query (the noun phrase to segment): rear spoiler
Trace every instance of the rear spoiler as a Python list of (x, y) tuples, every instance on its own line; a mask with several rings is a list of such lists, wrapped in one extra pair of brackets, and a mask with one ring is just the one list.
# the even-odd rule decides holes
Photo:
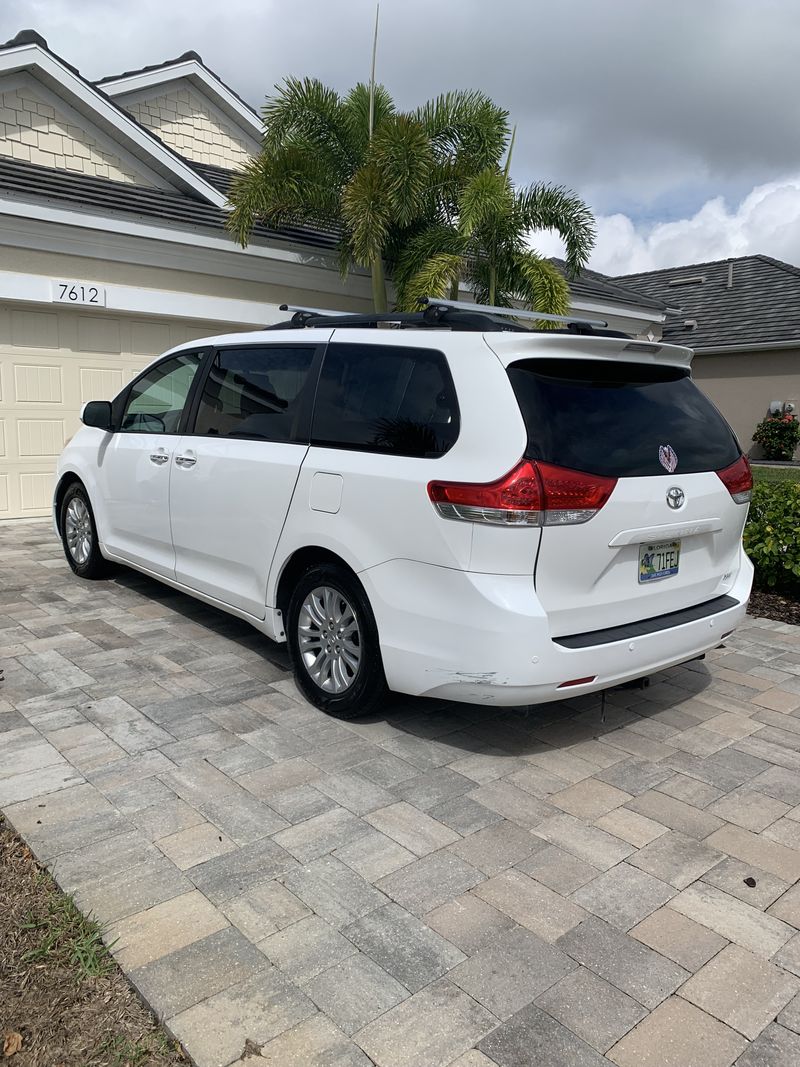
[(484, 334), (485, 342), (505, 366), (515, 361), (534, 357), (615, 360), (634, 363), (648, 363), (689, 369), (694, 353), (690, 348), (665, 343), (604, 336), (572, 335), (541, 332), (535, 334), (505, 333)]

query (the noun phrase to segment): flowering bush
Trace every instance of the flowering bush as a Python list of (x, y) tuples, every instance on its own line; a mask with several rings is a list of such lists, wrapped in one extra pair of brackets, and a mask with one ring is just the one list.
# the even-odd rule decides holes
[(800, 483), (763, 483), (755, 482), (748, 520), (744, 532), (744, 546), (755, 567), (756, 586), (796, 594), (800, 589), (800, 491)]
[(769, 415), (759, 423), (753, 435), (753, 440), (763, 448), (766, 458), (774, 460), (791, 460), (800, 439), (800, 424), (793, 414), (787, 412), (780, 415)]

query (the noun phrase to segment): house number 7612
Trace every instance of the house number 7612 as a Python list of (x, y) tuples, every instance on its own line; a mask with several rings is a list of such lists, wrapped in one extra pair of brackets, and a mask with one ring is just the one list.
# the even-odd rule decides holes
[(52, 292), (53, 302), (77, 305), (83, 305), (106, 306), (106, 292), (104, 287), (75, 281), (53, 281)]

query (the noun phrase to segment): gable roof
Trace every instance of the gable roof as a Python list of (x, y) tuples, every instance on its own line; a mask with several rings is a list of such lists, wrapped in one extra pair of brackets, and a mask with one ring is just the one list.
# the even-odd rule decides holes
[(765, 255), (751, 255), (621, 276), (615, 280), (665, 301), (670, 309), (663, 331), (663, 340), (699, 349), (744, 346), (755, 349), (760, 345), (797, 341), (800, 348), (800, 268)]
[(185, 79), (206, 94), (217, 106), (259, 143), (263, 134), (263, 125), (257, 111), (205, 64), (197, 51), (187, 51), (177, 58), (99, 79), (94, 84), (110, 97), (119, 98), (135, 92), (157, 87), (181, 79)]
[(220, 190), (210, 183), (181, 156), (143, 126), (100, 89), (81, 76), (77, 70), (50, 50), (43, 38), (33, 30), (24, 30), (0, 47), (0, 75), (24, 71), (29, 73), (131, 154), (172, 186), (189, 197), (197, 198), (221, 208), (226, 204), (226, 198)]

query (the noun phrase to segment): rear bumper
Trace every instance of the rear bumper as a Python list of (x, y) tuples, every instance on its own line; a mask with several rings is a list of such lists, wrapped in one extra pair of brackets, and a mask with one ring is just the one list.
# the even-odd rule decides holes
[[(718, 645), (722, 637), (736, 627), (745, 615), (752, 582), (752, 566), (742, 550), (739, 572), (732, 586), (719, 591), (719, 609), (676, 625), (666, 616), (667, 625), (654, 631), (598, 642), (582, 647), (567, 647), (550, 637), (547, 618), (533, 591), (531, 577), (478, 574), (396, 560), (360, 574), (376, 614), (387, 681), (394, 691), (429, 697), (500, 706), (518, 706), (558, 700), (611, 687), (695, 658)], [(559, 689), (562, 682), (591, 677), (590, 682)]]

